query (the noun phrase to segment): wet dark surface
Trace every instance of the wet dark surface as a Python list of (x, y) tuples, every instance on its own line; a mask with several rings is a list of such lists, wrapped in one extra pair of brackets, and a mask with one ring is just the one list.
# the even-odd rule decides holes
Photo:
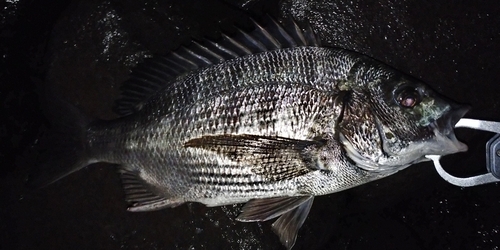
[[(425, 81), (439, 92), (458, 102), (473, 106), (467, 117), (500, 121), (498, 94), (500, 90), (500, 7), (496, 1), (462, 4), (443, 1), (338, 1), (332, 3), (298, 0), (276, 2), (258, 1), (43, 1), (11, 0), (0, 6), (1, 71), (0, 76), (1, 126), (0, 249), (282, 249), (278, 239), (270, 230), (270, 223), (240, 223), (233, 220), (238, 215), (238, 207), (207, 208), (198, 204), (185, 205), (172, 209), (143, 213), (127, 213), (119, 178), (112, 165), (97, 164), (76, 173), (42, 190), (30, 190), (25, 187), (25, 181), (34, 159), (25, 153), (47, 129), (49, 123), (42, 113), (38, 96), (49, 88), (64, 99), (75, 104), (92, 118), (114, 118), (111, 108), (121, 82), (126, 79), (129, 71), (143, 56), (165, 53), (193, 37), (199, 39), (205, 36), (216, 38), (220, 30), (231, 30), (231, 24), (247, 25), (249, 21), (243, 16), (248, 13), (258, 20), (266, 12), (274, 16), (291, 15), (298, 20), (309, 20), (322, 39), (330, 45), (354, 50), (371, 56)], [(470, 188), (461, 188), (450, 185), (439, 177), (430, 162), (413, 166), (391, 177), (339, 193), (317, 198), (309, 216), (299, 234), (295, 249), (500, 249), (500, 185), (496, 184)], [(491, 134), (460, 129), (457, 136), (469, 145), (469, 152), (446, 157), (442, 162), (447, 171), (460, 176), (474, 175), (485, 172), (484, 146)]]

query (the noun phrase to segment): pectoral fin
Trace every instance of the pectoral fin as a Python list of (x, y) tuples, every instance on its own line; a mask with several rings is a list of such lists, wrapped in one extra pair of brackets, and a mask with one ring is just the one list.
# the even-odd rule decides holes
[(250, 134), (241, 134), (237, 135), (231, 134), (220, 134), (218, 135), (206, 135), (198, 138), (194, 138), (188, 141), (183, 145), (186, 147), (195, 147), (207, 149), (226, 154), (242, 154), (265, 153), (275, 152), (279, 150), (301, 150), (311, 145), (323, 143), (309, 140), (301, 140), (276, 136), (266, 136)]
[(317, 169), (315, 165), (308, 155), (304, 154), (307, 148), (323, 146), (324, 141), (310, 140), (303, 140), (274, 136), (266, 136), (247, 134), (236, 135), (228, 134), (222, 134), (220, 135), (212, 135), (191, 139), (184, 144), (185, 147), (192, 147), (201, 148), (212, 151), (225, 156), (234, 161), (247, 165), (253, 166), (252, 170), (255, 174), (262, 175), (270, 181), (279, 181), (301, 176)]

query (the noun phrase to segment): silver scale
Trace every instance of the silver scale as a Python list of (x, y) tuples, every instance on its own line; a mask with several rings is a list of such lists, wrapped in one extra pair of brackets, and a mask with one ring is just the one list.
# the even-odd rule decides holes
[(497, 134), (486, 143), (486, 165), (488, 173), (476, 176), (464, 178), (455, 177), (446, 172), (442, 167), (439, 161), (442, 156), (436, 155), (427, 155), (426, 157), (432, 160), (438, 173), (443, 179), (452, 184), (463, 187), (467, 187), (476, 186), (489, 183), (500, 182), (500, 122), (496, 122), (479, 120), (466, 118), (462, 118), (455, 126), (456, 129), (460, 127), (492, 132)]

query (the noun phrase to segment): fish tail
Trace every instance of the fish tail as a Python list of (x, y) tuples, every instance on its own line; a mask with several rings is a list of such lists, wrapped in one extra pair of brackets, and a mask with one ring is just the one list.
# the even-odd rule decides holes
[(42, 188), (74, 172), (83, 168), (91, 163), (91, 159), (88, 153), (88, 143), (86, 137), (86, 129), (91, 121), (76, 107), (66, 102), (49, 97), (44, 106), (45, 114), (51, 123), (51, 126), (47, 133), (39, 139), (34, 152), (36, 160), (35, 166), (32, 170), (28, 179), (27, 185), (32, 188)]

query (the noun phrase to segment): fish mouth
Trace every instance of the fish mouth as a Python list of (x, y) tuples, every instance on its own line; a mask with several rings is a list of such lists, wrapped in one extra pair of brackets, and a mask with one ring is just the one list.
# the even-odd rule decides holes
[(467, 151), (468, 147), (457, 139), (454, 132), (454, 128), (457, 122), (470, 110), (469, 106), (454, 104), (456, 105), (451, 105), (451, 109), (441, 117), (430, 124), (429, 127), (434, 131), (436, 143), (436, 147), (432, 147), (433, 154), (444, 155)]

